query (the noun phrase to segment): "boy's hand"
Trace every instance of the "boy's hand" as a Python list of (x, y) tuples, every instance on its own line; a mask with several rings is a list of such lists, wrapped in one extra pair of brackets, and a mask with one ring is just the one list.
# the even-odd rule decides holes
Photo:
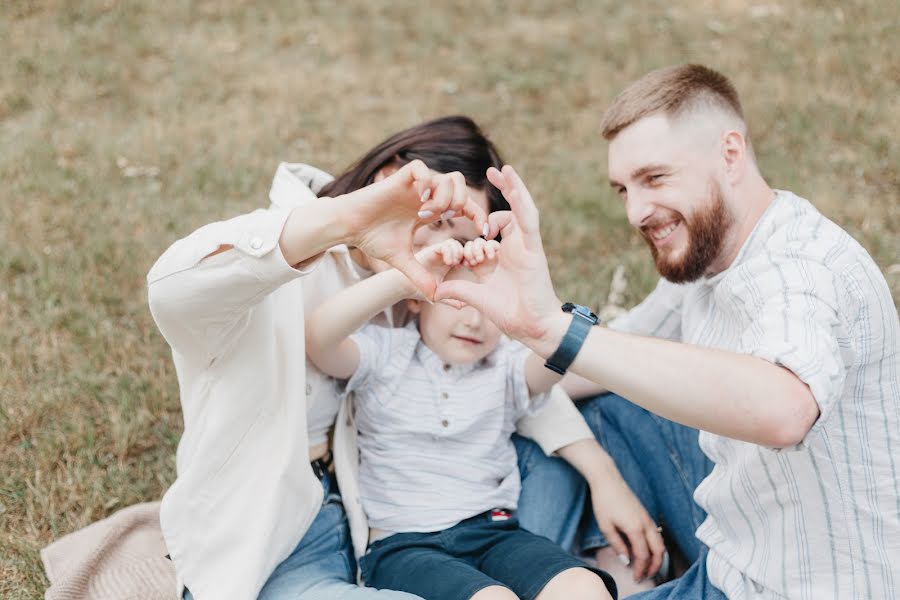
[[(440, 283), (449, 271), (463, 262), (464, 250), (460, 242), (454, 239), (448, 239), (440, 243), (425, 248), (416, 253), (415, 258), (434, 278), (435, 282)], [(416, 289), (411, 296), (417, 299), (422, 299), (425, 297)]]
[(496, 268), (500, 250), (500, 243), (495, 240), (486, 240), (482, 238), (477, 238), (466, 243), (463, 249), (463, 263), (471, 270), (475, 273), (479, 280), (483, 280), (491, 274)]

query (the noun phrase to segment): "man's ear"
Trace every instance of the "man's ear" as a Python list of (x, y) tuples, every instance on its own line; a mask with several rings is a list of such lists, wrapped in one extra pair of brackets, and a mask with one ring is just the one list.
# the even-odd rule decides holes
[(731, 130), (725, 133), (722, 143), (722, 148), (723, 158), (725, 162), (726, 174), (731, 184), (736, 184), (743, 176), (747, 167), (747, 162), (750, 157), (746, 139), (739, 131)]
[(401, 166), (396, 163), (392, 162), (380, 168), (376, 173), (374, 177), (374, 182), (378, 182), (388, 177), (399, 170)]
[(407, 305), (409, 312), (415, 314), (419, 314), (421, 310), (420, 304), (420, 300), (411, 299), (407, 299)]

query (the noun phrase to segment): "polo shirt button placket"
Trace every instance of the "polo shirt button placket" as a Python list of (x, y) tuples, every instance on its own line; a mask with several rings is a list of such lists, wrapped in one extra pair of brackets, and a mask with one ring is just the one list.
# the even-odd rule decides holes
[[(449, 426), (449, 421), (446, 416), (442, 416), (441, 422), (441, 426), (446, 430)], [(443, 402), (449, 398), (449, 394), (446, 392), (442, 392), (440, 397)], [(445, 407), (442, 405), (442, 412)], [(449, 366), (448, 364), (444, 367)]]

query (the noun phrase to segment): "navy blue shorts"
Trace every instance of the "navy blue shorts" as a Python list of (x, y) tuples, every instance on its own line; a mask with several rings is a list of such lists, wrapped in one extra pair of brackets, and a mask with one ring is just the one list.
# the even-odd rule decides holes
[(509, 588), (522, 600), (532, 600), (554, 576), (570, 568), (584, 568), (600, 575), (614, 599), (616, 595), (616, 585), (609, 574), (589, 566), (549, 540), (521, 529), (514, 515), (505, 520), (494, 520), (490, 511), (463, 521), (448, 530), (431, 533), (399, 533), (373, 543), (358, 563), (367, 586), (408, 592), (430, 600), (467, 600), (480, 590), (489, 586), (500, 585)]

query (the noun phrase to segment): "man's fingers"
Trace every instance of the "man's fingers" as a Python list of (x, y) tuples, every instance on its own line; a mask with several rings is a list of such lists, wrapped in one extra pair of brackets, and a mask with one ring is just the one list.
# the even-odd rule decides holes
[(436, 301), (447, 305), (459, 310), (467, 305), (463, 302), (458, 300), (448, 299), (435, 300)]
[(523, 231), (529, 234), (535, 233), (539, 233), (539, 213), (531, 195), (523, 181), (513, 167), (509, 165), (505, 165), (503, 169), (503, 173), (510, 185), (514, 190), (513, 194), (517, 200), (517, 208), (513, 209), (519, 220), (519, 224)]
[(489, 233), (486, 237), (491, 240), (501, 233), (504, 237), (508, 236), (516, 226), (515, 218), (512, 212), (508, 211), (497, 211), (489, 214), (488, 217)]
[(477, 283), (464, 280), (456, 279), (454, 280), (441, 282), (438, 286), (434, 296), (434, 301), (459, 301), (467, 305), (473, 306), (490, 318), (486, 310), (485, 301), (487, 294), (484, 284)]
[(537, 209), (525, 185), (513, 167), (505, 164), (501, 172), (492, 168), (488, 170), (488, 180), (500, 190), (509, 203), (512, 211), (515, 215), (523, 232), (529, 235), (539, 232), (539, 221)]

